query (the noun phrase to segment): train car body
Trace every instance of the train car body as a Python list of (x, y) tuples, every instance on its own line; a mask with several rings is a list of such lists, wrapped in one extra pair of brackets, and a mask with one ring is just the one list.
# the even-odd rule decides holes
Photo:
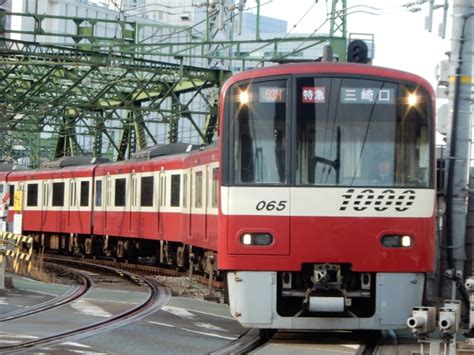
[[(13, 194), (22, 191), (23, 206), (19, 212), (22, 216), (22, 229), (25, 233), (34, 232), (44, 232), (58, 234), (77, 234), (90, 235), (92, 231), (92, 183), (95, 166), (91, 165), (81, 166), (20, 171), (9, 174), (8, 182), (12, 189)], [(12, 209), (11, 215), (15, 213)]]
[[(404, 72), (357, 64), (313, 63), (276, 66), (237, 74), (224, 85), (221, 94), (221, 198), (218, 248), (219, 268), (227, 271), (231, 312), (246, 327), (296, 329), (391, 329), (404, 327), (412, 308), (422, 303), (425, 275), (434, 269), (434, 114), (433, 91), (425, 80)], [(391, 176), (384, 181), (378, 180), (379, 168)], [(392, 165), (387, 168), (376, 162), (383, 157)]]
[[(10, 224), (21, 224), (22, 232), (35, 237), (36, 245), (61, 252), (136, 260), (141, 257), (149, 257), (162, 263), (185, 268), (192, 256), (195, 269), (203, 271), (216, 265), (207, 261), (211, 256), (214, 261), (217, 248), (218, 214), (218, 161), (219, 151), (216, 146), (202, 148), (187, 144), (174, 144), (155, 147), (141, 153), (138, 158), (122, 162), (111, 163), (84, 157), (68, 157), (50, 162), (44, 168), (33, 170), (0, 172), (0, 185), (12, 196), (4, 205)], [(7, 207), (8, 203), (13, 207), (15, 194), (20, 202), (16, 210)]]

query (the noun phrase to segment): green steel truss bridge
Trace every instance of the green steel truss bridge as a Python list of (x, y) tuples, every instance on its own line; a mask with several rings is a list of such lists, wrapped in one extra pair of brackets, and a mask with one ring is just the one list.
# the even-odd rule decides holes
[[(85, 18), (5, 12), (0, 12), (0, 23), (20, 17), (25, 25), (20, 29), (3, 29), (0, 40), (0, 160), (28, 157), (30, 166), (36, 167), (43, 161), (64, 156), (89, 155), (96, 157), (104, 156), (116, 160), (129, 159), (134, 152), (161, 143), (185, 142), (191, 135), (204, 143), (212, 143), (217, 131), (218, 95), (221, 85), (232, 74), (228, 69), (236, 63), (242, 68), (298, 58), (304, 50), (328, 43), (332, 44), (335, 54), (342, 58), (346, 56), (346, 27), (344, 18), (345, 0), (334, 0), (332, 4), (331, 30), (328, 36), (311, 35), (307, 36), (261, 39), (258, 33), (253, 40), (218, 40), (210, 38), (212, 33), (213, 14), (206, 19), (207, 30), (198, 35), (190, 28), (142, 23), (126, 20), (89, 19)], [(107, 26), (113, 26), (115, 31), (100, 31)], [(61, 28), (61, 31), (47, 31), (46, 28)], [(193, 133), (183, 133), (183, 126)], [(13, 39), (21, 35), (22, 41)]]

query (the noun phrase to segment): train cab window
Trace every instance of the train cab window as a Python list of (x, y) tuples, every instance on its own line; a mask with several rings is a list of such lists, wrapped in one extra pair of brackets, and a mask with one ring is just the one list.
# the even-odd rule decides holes
[(195, 174), (195, 187), (194, 206), (196, 208), (201, 208), (203, 204), (202, 201), (203, 192), (202, 194), (203, 177), (203, 172), (198, 170)]
[(64, 206), (65, 186), (64, 182), (54, 182), (52, 188), (52, 206), (56, 207), (60, 207)]
[(102, 180), (96, 180), (95, 187), (95, 206), (100, 207), (102, 206)]
[(181, 179), (181, 175), (173, 174), (175, 175), (171, 175), (171, 198), (170, 205), (173, 207), (179, 207), (180, 205), (180, 195), (181, 185), (180, 187)]
[(211, 203), (211, 207), (213, 208), (217, 208), (218, 206), (218, 180), (219, 168), (213, 168), (212, 171), (212, 187), (211, 192), (212, 190)]
[(152, 176), (147, 176), (145, 177), (141, 177), (141, 186), (140, 205), (143, 207), (149, 207), (153, 206), (153, 201), (154, 181), (154, 177)]
[(125, 206), (126, 196), (126, 179), (124, 178), (120, 178), (115, 180), (115, 194), (114, 196), (115, 206), (120, 207), (121, 207)]
[(12, 183), (11, 185), (10, 183), (9, 188), (10, 197), (9, 202), (9, 206), (14, 206), (15, 187)]
[(81, 188), (80, 195), (80, 205), (81, 207), (85, 207), (89, 206), (89, 181), (81, 181), (80, 190)]
[(27, 187), (27, 206), (33, 207), (38, 206), (38, 184), (28, 184)]
[[(420, 89), (391, 81), (348, 78), (302, 77), (297, 79), (296, 92), (296, 183), (300, 185), (383, 186), (413, 186), (426, 187), (431, 184), (429, 148), (429, 96)], [(411, 93), (417, 93), (418, 101), (415, 106), (408, 103), (408, 99)]]
[(258, 82), (236, 85), (231, 89), (230, 122), (234, 122), (233, 133), (233, 170), (234, 182), (238, 184), (286, 184), (288, 180), (287, 173), (287, 88), (287, 80), (273, 80), (272, 81)]

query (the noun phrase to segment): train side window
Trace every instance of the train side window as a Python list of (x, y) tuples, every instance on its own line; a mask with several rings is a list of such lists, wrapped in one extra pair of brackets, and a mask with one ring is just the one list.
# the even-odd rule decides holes
[(213, 208), (217, 208), (218, 206), (218, 178), (219, 168), (213, 168), (212, 171), (212, 188), (211, 207)]
[(64, 182), (55, 182), (57, 183), (53, 183), (53, 191), (52, 206), (59, 207), (60, 207), (64, 206), (64, 198), (65, 186)]
[(160, 206), (165, 206), (166, 204), (166, 176), (162, 175), (161, 177), (160, 175), (160, 198), (159, 196), (160, 202)]
[(141, 192), (140, 205), (143, 207), (149, 207), (153, 206), (153, 201), (154, 181), (154, 177), (152, 176), (141, 177)]
[(27, 187), (27, 206), (33, 207), (38, 206), (38, 184), (28, 184)]
[(97, 180), (95, 186), (95, 204), (97, 207), (101, 207), (102, 205), (102, 180)]
[(44, 181), (42, 186), (43, 186), (42, 194), (43, 204), (42, 202), (43, 207), (47, 207), (48, 206), (49, 196), (49, 182)]
[(9, 206), (14, 206), (14, 200), (15, 190), (15, 186), (12, 184), (10, 184), (9, 187), (10, 193)]
[(138, 190), (136, 174), (132, 174), (130, 177), (130, 189), (129, 187), (130, 195), (130, 206), (133, 207), (137, 206), (137, 188)]
[(4, 190), (4, 185), (2, 184), (0, 184), (0, 194), (3, 194)]
[(182, 176), (175, 174), (171, 176), (171, 206), (174, 207), (179, 207), (180, 203), (180, 187), (181, 177)]
[(195, 175), (195, 194), (194, 207), (197, 208), (201, 208), (202, 206), (202, 187), (203, 173), (202, 171), (198, 171)]
[(186, 172), (183, 176), (183, 208), (187, 208), (187, 201), (188, 195), (187, 197), (188, 192), (188, 188), (187, 183), (188, 180)]
[(70, 206), (73, 207), (77, 207), (77, 202), (76, 185), (76, 181), (72, 180), (70, 182)]
[(85, 207), (89, 206), (89, 181), (82, 181), (80, 187), (81, 191), (80, 192), (80, 205), (81, 207)]
[(125, 199), (126, 189), (126, 180), (125, 178), (115, 179), (115, 206), (118, 207), (124, 207), (125, 205), (126, 197)]

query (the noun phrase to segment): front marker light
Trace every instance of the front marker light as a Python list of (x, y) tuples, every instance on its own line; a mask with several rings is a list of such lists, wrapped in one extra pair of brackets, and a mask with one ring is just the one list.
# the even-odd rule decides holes
[(404, 235), (403, 237), (402, 235), (401, 242), (401, 246), (404, 247), (410, 247), (412, 244), (412, 238), (410, 236), (406, 235)]
[(251, 245), (252, 243), (252, 238), (251, 234), (247, 233), (245, 234), (243, 234), (241, 238), (242, 244), (247, 245)]
[(268, 246), (272, 244), (273, 244), (273, 237), (271, 234), (267, 233), (245, 233), (241, 235), (240, 240), (243, 245), (245, 245), (250, 246), (248, 245), (257, 246)]
[(408, 248), (412, 246), (414, 240), (411, 236), (407, 235), (384, 235), (381, 239), (381, 243), (384, 247), (389, 248)]

